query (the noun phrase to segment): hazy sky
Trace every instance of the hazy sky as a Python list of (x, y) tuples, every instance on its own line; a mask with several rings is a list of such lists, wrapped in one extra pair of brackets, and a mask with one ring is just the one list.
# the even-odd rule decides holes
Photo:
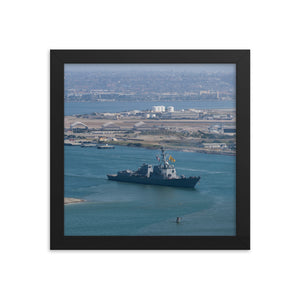
[(235, 64), (65, 64), (65, 72), (108, 72), (128, 72), (132, 71), (136, 72), (140, 71), (145, 72), (151, 71), (155, 71), (178, 72), (193, 72), (197, 73), (206, 72), (216, 72), (235, 73)]

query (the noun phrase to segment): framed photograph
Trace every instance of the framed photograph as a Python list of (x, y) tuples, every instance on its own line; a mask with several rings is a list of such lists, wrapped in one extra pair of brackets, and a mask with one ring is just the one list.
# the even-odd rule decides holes
[(51, 50), (51, 160), (50, 249), (250, 249), (250, 50)]

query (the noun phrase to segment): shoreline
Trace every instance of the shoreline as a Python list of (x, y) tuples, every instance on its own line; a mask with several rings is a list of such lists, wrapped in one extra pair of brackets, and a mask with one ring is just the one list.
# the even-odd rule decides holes
[(64, 197), (64, 205), (67, 205), (72, 204), (85, 202), (86, 200), (79, 199), (75, 198)]
[(188, 148), (172, 147), (172, 145), (168, 145), (146, 144), (147, 145), (143, 144), (139, 146), (133, 144), (135, 143), (128, 143), (126, 146), (126, 143), (120, 143), (115, 141), (111, 141), (110, 144), (112, 145), (129, 147), (142, 148), (150, 150), (156, 150), (163, 146), (168, 149), (171, 150), (183, 152), (203, 153), (208, 154), (226, 155), (229, 156), (236, 156), (236, 152), (218, 151), (203, 149), (198, 149), (192, 148), (194, 149)]
[[(170, 146), (167, 146), (163, 145), (169, 150), (184, 152), (201, 153), (210, 154), (221, 155), (232, 156), (236, 156), (236, 152), (216, 151), (211, 150), (211, 151), (203, 149), (187, 149), (185, 148), (183, 149)], [(110, 142), (109, 144), (122, 147), (126, 147), (141, 148), (151, 150), (155, 150), (160, 149), (161, 146), (164, 146), (162, 145), (145, 145), (139, 146), (135, 145), (132, 143), (127, 143), (129, 144), (114, 142)], [(81, 144), (77, 143), (73, 143), (75, 144), (64, 144), (64, 146), (81, 146)], [(81, 200), (84, 201), (86, 200)]]

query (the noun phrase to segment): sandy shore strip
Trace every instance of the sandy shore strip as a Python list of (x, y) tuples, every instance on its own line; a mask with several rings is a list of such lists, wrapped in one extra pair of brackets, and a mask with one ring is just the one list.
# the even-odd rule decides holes
[(78, 203), (87, 201), (85, 200), (74, 198), (70, 198), (64, 197), (64, 203), (65, 205), (70, 204)]

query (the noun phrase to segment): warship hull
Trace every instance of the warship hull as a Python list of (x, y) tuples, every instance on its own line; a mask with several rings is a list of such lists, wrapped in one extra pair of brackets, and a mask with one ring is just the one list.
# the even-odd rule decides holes
[(151, 178), (135, 176), (129, 176), (111, 175), (107, 175), (108, 179), (110, 180), (124, 182), (143, 184), (152, 185), (168, 186), (173, 187), (175, 187), (194, 188), (197, 183), (200, 179), (200, 177), (179, 178), (165, 179), (155, 178)]

